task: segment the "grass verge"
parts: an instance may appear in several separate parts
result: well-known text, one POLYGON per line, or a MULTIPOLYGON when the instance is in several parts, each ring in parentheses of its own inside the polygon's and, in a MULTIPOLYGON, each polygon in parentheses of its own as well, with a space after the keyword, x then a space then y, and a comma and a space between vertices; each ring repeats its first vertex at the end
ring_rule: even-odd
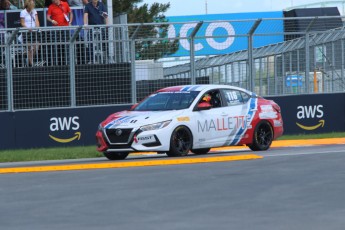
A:
POLYGON ((317 139, 334 138, 341 138, 345 137, 345 132, 332 132, 334 133, 316 134, 308 134, 290 135, 284 135, 277 139, 280 140, 293 140, 310 139, 317 139))
MULTIPOLYGON (((6 150, 0 151, 0 162, 11 162, 32 161, 55 160, 71 159, 94 158, 101 157, 104 155, 96 151, 96 146, 84 146, 82 147, 46 148, 15 150, 6 150)), ((277 140, 290 140, 307 139, 311 139, 334 138, 345 137, 345 132, 339 132, 335 133, 320 134, 298 135, 284 135, 277 140)))
POLYGON ((84 146, 82 147, 78 147, 48 148, 26 149, 14 150, 8 150, 0 151, 0 162, 10 162, 31 161, 55 160, 71 159, 92 158, 100 157, 104 155, 96 151, 96 146, 84 146))

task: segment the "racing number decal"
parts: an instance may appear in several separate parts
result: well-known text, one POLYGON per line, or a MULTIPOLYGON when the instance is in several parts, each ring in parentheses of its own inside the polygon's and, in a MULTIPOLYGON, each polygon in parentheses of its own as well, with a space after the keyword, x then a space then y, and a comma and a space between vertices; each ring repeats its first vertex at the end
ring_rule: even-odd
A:
POLYGON ((237 93, 234 91, 231 91, 227 92, 227 95, 231 101, 239 99, 238 98, 237 93))

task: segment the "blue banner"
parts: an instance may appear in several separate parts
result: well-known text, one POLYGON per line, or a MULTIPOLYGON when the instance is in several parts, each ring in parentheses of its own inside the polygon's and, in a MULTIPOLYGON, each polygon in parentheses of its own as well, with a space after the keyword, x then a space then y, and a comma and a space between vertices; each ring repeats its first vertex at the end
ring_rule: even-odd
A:
MULTIPOLYGON (((248 49, 248 40, 247 35, 257 19, 264 18, 283 18, 283 11, 278 11, 276 12, 241 13, 225 14, 199 15, 166 17, 169 22, 189 22, 187 23, 175 24, 169 28, 169 38, 182 37, 189 37, 198 22, 204 22, 202 26, 196 35, 195 46, 196 55, 217 55, 226 54, 242 50, 248 49), (197 39, 197 37, 207 37, 202 39, 197 39), (229 22, 229 20, 239 20, 237 21, 233 21, 229 22)), ((273 36, 254 36, 253 44, 255 48, 285 41, 283 34, 284 31, 283 20, 263 20, 255 32, 255 34, 265 34, 281 33, 281 35, 273 36)), ((181 39, 179 49, 176 53, 170 56, 174 57, 185 56, 189 56, 190 48, 189 40, 185 39, 181 39)))

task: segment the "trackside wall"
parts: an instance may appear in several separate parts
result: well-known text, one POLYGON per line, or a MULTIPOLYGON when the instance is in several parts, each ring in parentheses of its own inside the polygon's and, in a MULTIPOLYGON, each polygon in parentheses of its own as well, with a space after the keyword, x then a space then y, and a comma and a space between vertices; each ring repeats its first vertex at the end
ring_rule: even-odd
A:
POLYGON ((345 93, 336 93, 332 94, 322 94, 296 95, 276 97, 265 97, 268 99, 272 99, 280 105, 282 112, 284 123, 284 134, 311 134, 318 133, 341 132, 345 132, 345 93))
POLYGON ((42 110, 30 111, 10 112, 0 113, 0 118, 2 126, 0 130, 0 149, 19 149, 45 147, 61 147, 76 146, 95 145, 96 141, 95 136, 99 123, 112 113, 123 110, 129 109, 131 105, 96 107, 88 108, 66 109, 42 110))
MULTIPOLYGON (((9 112, 0 113, 1 126, 0 133, 0 149, 18 149, 44 147, 59 147, 76 146, 95 145, 95 133, 98 127, 99 123, 112 113, 123 110, 129 109, 131 105, 119 105, 115 106, 80 108, 27 111, 9 112)), ((305 134, 335 132, 345 132, 345 93, 331 94, 297 95, 291 96, 269 97, 281 106, 284 123, 285 134, 305 134)))

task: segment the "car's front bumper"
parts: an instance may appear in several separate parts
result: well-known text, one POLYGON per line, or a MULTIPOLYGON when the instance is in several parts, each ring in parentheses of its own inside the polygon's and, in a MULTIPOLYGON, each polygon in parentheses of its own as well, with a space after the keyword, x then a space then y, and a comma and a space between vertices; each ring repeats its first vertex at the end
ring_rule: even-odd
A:
POLYGON ((167 127, 162 129, 142 132, 132 130, 130 133, 126 133, 127 136, 123 137, 120 135, 117 137, 115 133, 117 129, 99 130, 96 134, 97 146, 97 150, 101 152, 136 152, 145 151, 164 152, 169 150, 170 142, 170 135, 171 131, 167 127))

